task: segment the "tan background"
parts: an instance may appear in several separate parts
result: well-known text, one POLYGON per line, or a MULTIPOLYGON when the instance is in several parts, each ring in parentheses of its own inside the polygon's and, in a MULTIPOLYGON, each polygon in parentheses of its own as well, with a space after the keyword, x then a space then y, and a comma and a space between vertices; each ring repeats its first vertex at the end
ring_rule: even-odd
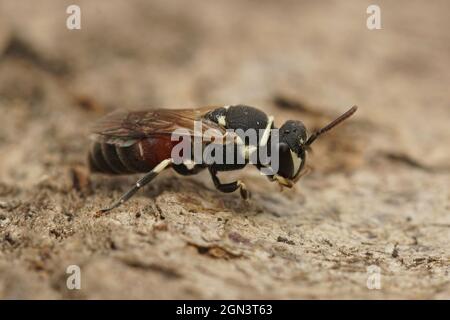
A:
POLYGON ((67 1, 0 1, 0 298, 438 298, 450 298, 450 127, 450 42, 449 1, 376 1, 382 9, 382 30, 369 31, 366 27, 368 1, 77 1, 82 10, 82 30, 69 32, 65 27, 67 1), (310 130, 319 127, 354 104, 361 106, 353 119, 318 141, 308 162, 315 170, 297 184, 296 189, 280 192, 253 168, 222 176, 226 180, 241 176, 253 192, 253 200, 247 205, 237 195, 216 192, 207 173, 187 178, 167 172, 120 209, 105 217, 95 218, 93 214, 127 189, 138 177, 91 177, 90 185, 83 166, 88 146, 88 124, 115 108, 158 107, 184 107, 241 103, 256 106, 276 116, 278 126, 288 118, 303 120, 310 130), (82 271, 82 291, 68 291, 65 286, 67 265, 78 264, 82 271), (381 267, 381 290, 368 290, 366 267, 373 265, 381 267))

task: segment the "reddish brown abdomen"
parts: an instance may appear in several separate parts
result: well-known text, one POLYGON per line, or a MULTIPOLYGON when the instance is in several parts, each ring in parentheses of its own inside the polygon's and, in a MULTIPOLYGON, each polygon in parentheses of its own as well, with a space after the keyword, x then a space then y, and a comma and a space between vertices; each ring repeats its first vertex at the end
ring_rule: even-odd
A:
POLYGON ((125 147, 101 142, 94 142, 90 150, 88 158, 89 165, 91 172, 110 174, 120 174, 143 173, 148 172, 162 161, 171 157, 172 148, 178 141, 171 142, 170 135, 162 135, 141 140, 130 146, 125 147))

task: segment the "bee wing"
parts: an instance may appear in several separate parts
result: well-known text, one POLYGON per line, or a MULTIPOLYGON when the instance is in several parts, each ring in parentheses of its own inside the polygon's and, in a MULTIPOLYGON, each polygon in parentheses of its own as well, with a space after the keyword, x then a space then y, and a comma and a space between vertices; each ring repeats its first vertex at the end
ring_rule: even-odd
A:
POLYGON ((202 137, 204 132, 209 129, 217 130, 221 135, 225 134, 226 130, 214 122, 203 118, 203 115, 213 108, 202 108, 200 109, 161 109, 137 111, 117 111, 105 116, 96 122, 91 128, 92 138, 97 141, 124 146, 130 145, 141 139, 159 135, 171 135, 175 130, 180 129, 178 136, 189 135, 192 137, 197 136, 202 137), (199 121, 200 126, 195 130, 195 121, 199 121))

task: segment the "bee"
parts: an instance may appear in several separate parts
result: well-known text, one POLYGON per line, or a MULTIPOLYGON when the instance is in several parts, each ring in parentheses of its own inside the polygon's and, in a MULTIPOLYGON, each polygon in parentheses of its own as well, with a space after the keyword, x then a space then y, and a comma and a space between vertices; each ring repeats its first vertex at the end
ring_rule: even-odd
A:
MULTIPOLYGON (((170 167, 182 175, 193 175, 207 168, 215 186, 221 192, 230 193, 239 189, 242 198, 246 199, 250 198, 250 192, 241 180, 224 183, 217 176, 218 172, 243 169, 249 162, 249 154, 267 146, 271 140, 273 129, 277 130, 273 117, 254 107, 243 105, 231 105, 220 107, 210 107, 194 109, 161 109, 134 111, 120 111, 111 113, 95 123, 92 129, 93 142, 88 155, 88 161, 91 172, 114 175, 125 174, 146 173, 130 189, 108 207, 98 211, 104 213, 116 208, 132 197, 138 190, 149 183, 161 172, 170 167), (202 138, 206 130, 214 130, 225 136, 231 131, 240 129, 244 131, 251 129, 261 132, 256 143, 244 141, 237 134, 232 141, 233 145, 244 145, 244 163, 215 161, 211 163, 197 162, 187 159, 181 163, 173 161, 173 151, 179 141, 172 138, 173 132, 181 128, 189 138, 202 138), (195 130, 194 123, 201 123, 201 130, 195 130)), ((301 121, 288 120, 278 130, 278 140, 275 147, 279 160, 279 167, 277 171, 267 175, 270 181, 274 181, 283 186, 290 188, 296 183, 305 167, 306 154, 313 142, 320 136, 354 114, 358 108, 354 106, 324 127, 308 136, 307 130, 301 121)), ((260 171, 268 166, 256 160, 255 165, 260 171)), ((203 145, 212 144, 210 140, 202 141, 203 145)))

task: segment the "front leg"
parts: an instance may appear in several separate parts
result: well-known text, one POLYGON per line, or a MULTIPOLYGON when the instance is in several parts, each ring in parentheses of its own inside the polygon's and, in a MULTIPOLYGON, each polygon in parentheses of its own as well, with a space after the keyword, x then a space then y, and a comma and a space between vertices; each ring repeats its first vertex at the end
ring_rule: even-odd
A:
POLYGON ((218 177, 217 176, 217 171, 211 167, 208 168, 215 186, 219 191, 226 193, 230 193, 235 191, 240 188, 240 194, 242 198, 246 200, 250 198, 251 194, 249 190, 248 190, 243 182, 239 180, 229 183, 221 183, 218 177))
POLYGON ((272 176, 268 176, 271 181, 275 181, 282 187, 292 188, 294 186, 295 182, 289 179, 283 177, 277 174, 276 174, 272 176))
MULTIPOLYGON (((285 187, 292 188, 297 180, 292 180, 284 177, 274 172, 272 168, 265 166, 264 167, 269 170, 270 170, 270 174, 268 174, 266 175, 268 179, 272 182, 277 182, 281 187, 285 187)), ((257 165, 258 170, 262 170, 260 169, 264 166, 260 165, 257 165)))

